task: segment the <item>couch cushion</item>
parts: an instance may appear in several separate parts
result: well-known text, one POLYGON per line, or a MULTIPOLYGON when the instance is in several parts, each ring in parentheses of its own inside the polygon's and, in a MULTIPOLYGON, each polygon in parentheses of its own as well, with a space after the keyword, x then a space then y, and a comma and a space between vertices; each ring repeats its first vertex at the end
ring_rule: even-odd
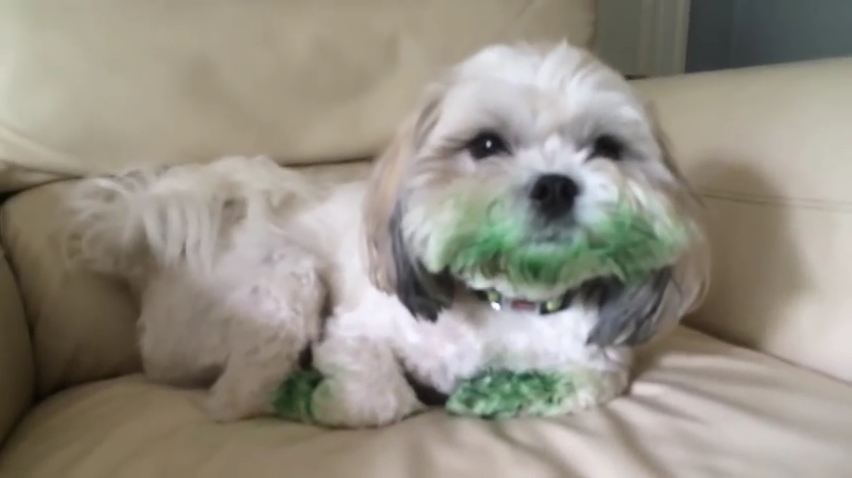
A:
POLYGON ((589 43, 594 23, 593 0, 426 0, 401 2, 396 0, 331 1, 327 0, 163 2, 131 0, 80 0, 71 5, 48 0, 0 0, 0 160, 17 167, 0 170, 0 188, 19 187, 26 180, 44 180, 30 170, 61 174, 111 170, 137 163, 172 164, 232 154, 269 154, 285 162, 308 162, 366 157, 375 153, 386 141, 424 83, 441 69, 484 45, 498 41, 570 39, 581 46, 589 43))
POLYGON ((66 385, 137 371, 140 367, 134 340, 136 308, 125 289, 116 281, 77 269, 65 268, 60 239, 64 225, 61 205, 70 183, 57 183, 34 189, 14 197, 3 206, 0 222, 3 243, 14 266, 30 329, 36 370, 37 393, 42 396, 66 385))
POLYGON ((852 58, 663 78, 636 83, 655 108, 676 159, 707 203, 713 259, 713 278, 706 304, 688 323, 727 340, 761 350, 852 382, 852 298, 848 279, 852 264, 852 133, 852 58))
MULTIPOLYGON (((60 237, 66 224, 62 208, 67 192, 74 182, 66 181, 37 187, 14 196, 0 211, 0 237, 15 268, 32 335, 35 360, 38 395, 43 396, 67 386, 138 371, 140 366, 134 338, 137 310, 128 293, 118 281, 69 267, 63 261, 60 237)), ((336 183, 366 176, 370 165, 364 161, 336 165, 324 165, 302 168, 315 181, 336 183)))
POLYGON ((406 477, 567 477, 759 476, 764 477, 847 476, 852 463, 847 444, 852 443, 852 388, 748 350, 727 345, 688 329, 680 329, 667 341, 644 354, 639 375, 630 396, 618 399, 602 409, 560 419, 489 422, 449 417, 437 410, 387 428, 367 431, 329 431, 267 419, 228 425, 213 424, 201 413, 200 393, 154 385, 134 376, 81 386, 49 398, 25 419, 0 456, 0 472, 8 476, 88 478, 183 476, 406 477))
POLYGON ((0 249, 0 392, 0 444, 2 442, 23 411, 29 406, 34 387, 33 358, 29 335, 19 292, 2 249, 0 249))

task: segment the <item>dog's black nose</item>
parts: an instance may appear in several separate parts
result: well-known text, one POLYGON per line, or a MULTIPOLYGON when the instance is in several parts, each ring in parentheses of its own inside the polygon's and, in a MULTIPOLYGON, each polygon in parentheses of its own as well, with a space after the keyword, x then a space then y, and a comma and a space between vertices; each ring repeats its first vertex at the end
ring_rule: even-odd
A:
POLYGON ((579 192, 579 187, 576 182, 567 176, 556 174, 544 174, 536 179, 529 193, 529 196, 534 206, 539 213, 547 219, 555 219, 568 213, 573 207, 575 199, 579 192))

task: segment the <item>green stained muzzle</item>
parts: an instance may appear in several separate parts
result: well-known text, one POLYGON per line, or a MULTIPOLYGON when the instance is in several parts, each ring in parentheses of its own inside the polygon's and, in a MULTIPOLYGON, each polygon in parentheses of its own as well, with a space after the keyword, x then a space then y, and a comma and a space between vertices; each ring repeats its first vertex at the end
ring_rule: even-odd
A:
POLYGON ((448 270, 461 279, 503 277, 514 285, 573 287, 594 277, 614 276, 626 283, 640 280, 650 272, 671 264, 682 251, 688 241, 688 228, 685 222, 673 217, 669 212, 663 217, 642 211, 623 202, 618 204, 598 222, 588 225, 576 225, 574 230, 562 239, 543 241, 535 239, 523 215, 494 201, 485 206, 460 208, 453 225, 446 229, 449 233, 435 240, 427 266, 434 271, 448 270))

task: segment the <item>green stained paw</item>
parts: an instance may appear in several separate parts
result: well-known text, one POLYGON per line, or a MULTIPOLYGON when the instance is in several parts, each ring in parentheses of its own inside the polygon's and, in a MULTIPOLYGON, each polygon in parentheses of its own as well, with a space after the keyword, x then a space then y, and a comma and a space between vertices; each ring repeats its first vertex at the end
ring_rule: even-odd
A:
POLYGON ((298 370, 290 374, 276 391, 273 400, 273 407, 278 416, 285 419, 307 423, 313 423, 315 419, 311 405, 314 392, 323 380, 322 373, 313 369, 308 370, 298 370))
POLYGON ((449 412, 459 415, 470 415, 490 419, 508 418, 520 415, 549 416, 564 413, 566 406, 575 396, 577 384, 569 374, 550 372, 514 372, 501 370, 490 371, 463 382, 448 399, 446 407, 449 412))

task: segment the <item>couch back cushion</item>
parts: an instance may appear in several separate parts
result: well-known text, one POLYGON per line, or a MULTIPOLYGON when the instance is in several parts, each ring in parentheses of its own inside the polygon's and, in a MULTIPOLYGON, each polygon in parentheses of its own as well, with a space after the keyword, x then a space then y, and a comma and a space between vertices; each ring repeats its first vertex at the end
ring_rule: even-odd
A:
POLYGON ((706 202, 714 260, 713 280, 706 304, 688 323, 727 340, 760 350, 852 382, 852 280, 852 58, 650 80, 637 84, 655 108, 672 147, 672 152, 706 202))
POLYGON ((403 2, 396 0, 299 0, 252 2, 229 0, 155 2, 140 0, 79 0, 71 3, 45 0, 0 0, 0 189, 18 188, 60 175, 104 172, 142 163, 167 164, 203 160, 230 154, 266 154, 290 164, 369 157, 383 146, 425 82, 442 68, 490 42, 567 39, 580 46, 589 44, 594 26, 594 0, 424 0, 403 2))

